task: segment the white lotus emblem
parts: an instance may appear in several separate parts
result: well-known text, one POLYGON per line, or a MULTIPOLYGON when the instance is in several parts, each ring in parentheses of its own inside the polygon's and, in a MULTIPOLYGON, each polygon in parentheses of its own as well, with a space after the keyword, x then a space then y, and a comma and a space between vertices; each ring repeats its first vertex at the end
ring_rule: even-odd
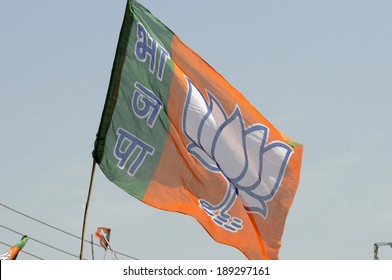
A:
POLYGON ((187 77, 188 82, 188 92, 183 114, 183 130, 191 142, 187 146, 188 151, 207 169, 213 172, 221 173, 228 182, 228 188, 225 196, 218 205, 213 205, 207 201, 199 199, 200 205, 212 219, 215 223, 230 231, 235 232, 243 228, 241 219, 229 216, 228 212, 238 197, 247 211, 256 213, 265 218, 268 216, 268 209, 267 202, 273 199, 280 185, 290 157, 293 152, 292 148, 285 143, 278 141, 268 143, 269 128, 259 123, 246 127, 240 108, 236 106, 235 110, 228 116, 219 102, 213 94, 207 90, 208 101, 187 77))

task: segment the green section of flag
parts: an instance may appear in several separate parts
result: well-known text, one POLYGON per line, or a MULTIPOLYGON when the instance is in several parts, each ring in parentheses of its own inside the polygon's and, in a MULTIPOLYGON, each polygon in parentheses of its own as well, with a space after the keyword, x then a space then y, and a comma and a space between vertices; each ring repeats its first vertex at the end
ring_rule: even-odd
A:
POLYGON ((99 129, 97 135, 93 156, 108 179, 135 197, 142 199, 158 164, 167 139, 170 123, 166 113, 168 96, 173 72, 173 66, 170 57, 170 43, 174 34, 136 1, 129 0, 127 6, 117 48, 107 95, 99 129))
POLYGON ((15 246, 19 248, 20 249, 22 249, 25 245, 29 239, 27 235, 24 235, 21 239, 15 246))
POLYGON ((286 141, 291 147, 296 148, 301 145, 303 145, 299 143, 294 141, 286 141))

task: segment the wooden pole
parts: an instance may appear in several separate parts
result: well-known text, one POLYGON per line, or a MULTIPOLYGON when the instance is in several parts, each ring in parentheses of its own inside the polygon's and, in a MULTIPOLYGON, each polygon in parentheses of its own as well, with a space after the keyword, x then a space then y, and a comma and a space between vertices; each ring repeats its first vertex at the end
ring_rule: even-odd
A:
POLYGON ((79 259, 82 260, 83 258, 84 240, 85 230, 87 217, 89 204, 90 199, 91 195, 92 188, 95 171, 96 163, 95 159, 93 159, 93 163, 92 168, 90 180, 88 194, 86 203, 85 208, 83 223, 82 229, 81 244, 80 254, 79 259))

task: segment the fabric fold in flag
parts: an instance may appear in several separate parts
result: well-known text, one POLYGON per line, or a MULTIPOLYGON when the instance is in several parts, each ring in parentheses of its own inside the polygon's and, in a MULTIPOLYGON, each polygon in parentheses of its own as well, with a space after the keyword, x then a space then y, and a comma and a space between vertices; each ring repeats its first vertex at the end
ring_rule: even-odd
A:
POLYGON ((0 255, 0 260, 16 260, 17 257, 19 253, 23 248, 29 239, 27 235, 24 235, 18 243, 14 246, 4 253, 0 255))
POLYGON ((182 213, 194 217, 217 242, 236 247, 249 259, 277 259, 287 215, 294 198, 299 182, 303 147, 279 131, 239 92, 197 54, 189 48, 167 27, 136 1, 128 0, 113 66, 110 82, 93 153, 94 158, 107 178, 128 193, 147 204, 160 209, 182 213))

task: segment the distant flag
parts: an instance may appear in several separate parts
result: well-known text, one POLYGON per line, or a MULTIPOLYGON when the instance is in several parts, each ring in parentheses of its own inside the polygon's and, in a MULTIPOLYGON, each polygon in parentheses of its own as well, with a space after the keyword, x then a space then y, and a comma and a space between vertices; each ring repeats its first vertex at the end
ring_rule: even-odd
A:
POLYGON ((29 239, 27 235, 24 235, 18 243, 14 246, 4 253, 0 255, 0 260, 15 260, 17 257, 19 253, 25 245, 29 239))
POLYGON ((95 232, 96 237, 100 240, 100 244, 105 250, 108 248, 110 237, 111 230, 110 228, 102 227, 98 227, 96 233, 95 232))
MULTIPOLYGON (((218 73, 194 52, 181 42, 177 36, 137 1, 128 0, 113 67, 107 96, 93 152, 94 158, 108 179, 133 196, 147 204, 161 209, 183 213, 194 217, 217 242, 233 246, 240 250, 250 259, 277 259, 286 218, 298 187, 303 147, 278 130, 267 120, 234 88, 218 73)), ((222 47, 229 43, 222 41, 222 47)))

